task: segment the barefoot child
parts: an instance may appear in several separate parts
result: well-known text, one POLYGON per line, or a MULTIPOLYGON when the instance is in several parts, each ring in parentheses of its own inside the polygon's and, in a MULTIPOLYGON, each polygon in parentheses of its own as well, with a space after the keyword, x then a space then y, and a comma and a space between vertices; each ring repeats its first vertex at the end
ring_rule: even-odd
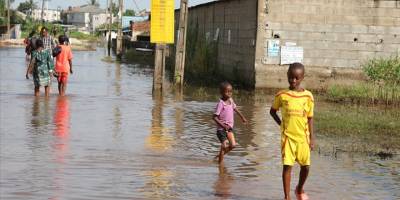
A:
POLYGON ((281 91, 277 93, 270 111, 271 115, 277 124, 281 126, 281 144, 283 167, 282 177, 285 199, 290 200, 290 189, 291 169, 295 162, 298 162, 301 167, 298 185, 295 190, 296 199, 305 200, 309 199, 304 191, 303 187, 309 173, 310 157, 310 149, 313 150, 314 146, 313 123, 313 117, 314 103, 313 96, 311 92, 302 88, 300 84, 304 77, 305 71, 304 66, 300 63, 294 63, 289 66, 287 74, 289 84, 289 88, 281 91), (281 109, 282 121, 277 114, 278 109, 281 109))
POLYGON ((31 60, 28 68, 26 74, 26 78, 29 79, 29 74, 32 73, 35 87, 34 92, 35 96, 39 96, 39 89, 42 85, 45 89, 45 96, 48 97, 49 95, 50 89, 51 75, 53 72, 54 66, 53 59, 50 54, 50 51, 48 51, 44 49, 44 45, 42 40, 38 39, 37 41, 36 39, 36 45, 37 49, 32 52, 31 60))
POLYGON ((236 144, 234 135, 233 131, 234 119, 234 112, 236 112, 241 118, 244 124, 248 121, 245 118, 237 108, 232 98, 232 85, 227 82, 223 82, 220 86, 220 91, 221 97, 216 107, 215 114, 214 112, 213 119, 217 125, 217 136, 221 144, 220 153, 219 151, 218 160, 220 164, 223 160, 224 155, 230 151, 234 148, 236 144))
POLYGON ((59 39, 59 44, 58 48, 62 49, 61 50, 60 52, 56 57, 56 65, 55 69, 58 82, 58 88, 59 94, 60 96, 64 96, 66 90, 68 77, 69 73, 73 74, 72 65, 72 52, 70 46, 66 44, 67 40, 67 37, 63 35, 60 35, 58 39, 59 39))

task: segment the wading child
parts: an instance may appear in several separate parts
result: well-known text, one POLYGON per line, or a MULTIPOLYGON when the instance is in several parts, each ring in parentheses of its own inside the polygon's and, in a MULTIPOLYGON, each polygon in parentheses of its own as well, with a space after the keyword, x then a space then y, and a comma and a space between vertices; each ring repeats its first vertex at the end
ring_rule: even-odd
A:
POLYGON ((221 144, 220 153, 219 151, 218 160, 220 164, 223 161, 224 155, 230 151, 235 147, 236 143, 233 131, 234 121, 234 112, 236 112, 241 118, 244 123, 248 122, 238 109, 232 98, 232 85, 227 82, 223 82, 220 86, 220 91, 221 97, 216 107, 215 114, 214 112, 213 119, 217 125, 217 136, 221 144))
POLYGON ((55 69, 58 82, 58 88, 59 94, 60 96, 64 96, 65 94, 67 83, 69 73, 73 74, 72 67, 72 52, 70 46, 66 44, 67 40, 67 37, 63 35, 60 35, 58 39, 59 39, 59 46, 55 48, 60 48, 61 51, 60 51, 56 57, 56 65, 55 69))
POLYGON ((289 88, 281 91, 277 93, 270 111, 272 117, 281 128, 281 144, 283 167, 282 177, 285 199, 290 200, 290 189, 291 169, 296 161, 301 167, 300 172, 299 181, 295 191, 296 198, 302 200, 307 200, 308 197, 304 191, 303 188, 309 172, 310 160, 310 150, 313 150, 314 146, 313 123, 314 100, 311 92, 302 88, 300 84, 304 78, 305 71, 304 66, 300 63, 294 63, 289 66, 287 74, 289 84, 289 88), (281 110, 282 120, 278 117, 277 112, 280 108, 281 110))
POLYGON ((29 66, 26 73, 26 78, 29 79, 28 74, 32 73, 35 87, 34 92, 35 96, 39 96, 39 91, 41 85, 45 88, 45 96, 48 97, 49 95, 50 89, 51 75, 53 72, 54 66, 53 59, 50 54, 50 51, 44 49, 44 45, 42 40, 38 39, 37 41, 36 39, 36 45, 37 49, 32 52, 31 59, 29 66))

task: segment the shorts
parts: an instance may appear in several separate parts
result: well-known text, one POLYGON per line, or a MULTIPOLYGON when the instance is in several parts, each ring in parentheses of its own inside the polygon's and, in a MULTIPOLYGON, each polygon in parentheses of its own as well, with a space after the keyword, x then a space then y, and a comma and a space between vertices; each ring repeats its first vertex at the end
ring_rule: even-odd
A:
POLYGON ((61 83, 66 84, 68 79, 68 73, 66 72, 58 72, 57 74, 58 78, 57 76, 58 83, 61 83))
POLYGON ((290 138, 285 135, 283 135, 281 140, 282 154, 282 159, 283 165, 293 166, 295 162, 299 163, 300 166, 309 166, 310 164, 310 148, 308 142, 304 141, 305 142, 298 142, 290 138))
MULTIPOLYGON (((217 136, 220 142, 221 143, 226 142, 224 141, 228 140, 227 134, 228 132, 224 130, 217 130, 217 136)), ((232 132, 233 130, 234 129, 229 129, 229 132, 232 132)))

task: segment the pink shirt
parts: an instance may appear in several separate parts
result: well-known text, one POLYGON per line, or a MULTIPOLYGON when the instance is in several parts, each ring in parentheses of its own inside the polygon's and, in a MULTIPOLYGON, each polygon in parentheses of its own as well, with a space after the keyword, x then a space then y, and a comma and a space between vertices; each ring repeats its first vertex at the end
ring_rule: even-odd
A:
MULTIPOLYGON (((218 103, 214 114, 218 116, 218 118, 222 123, 226 124, 232 128, 233 128, 234 124, 234 109, 236 108, 236 104, 234 102, 232 98, 230 100, 229 98, 230 104, 226 104, 221 98, 220 101, 218 103)), ((219 125, 217 129, 220 130, 225 129, 219 125)))

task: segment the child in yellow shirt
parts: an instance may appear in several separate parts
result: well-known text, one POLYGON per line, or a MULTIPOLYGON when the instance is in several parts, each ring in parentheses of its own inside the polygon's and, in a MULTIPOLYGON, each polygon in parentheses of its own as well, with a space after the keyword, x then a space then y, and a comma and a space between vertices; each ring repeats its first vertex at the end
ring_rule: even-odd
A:
POLYGON ((308 197, 303 188, 309 172, 310 160, 310 150, 313 150, 314 146, 313 123, 314 100, 311 92, 302 88, 300 84, 304 77, 305 71, 304 66, 300 63, 294 63, 289 65, 289 68, 287 74, 289 85, 289 89, 282 90, 277 93, 270 111, 272 117, 281 128, 281 146, 283 166, 283 170, 282 175, 285 200, 290 200, 290 189, 291 169, 296 161, 301 166, 299 182, 295 190, 296 198, 302 200, 307 200, 308 197), (277 114, 278 109, 281 109, 282 121, 277 114))

